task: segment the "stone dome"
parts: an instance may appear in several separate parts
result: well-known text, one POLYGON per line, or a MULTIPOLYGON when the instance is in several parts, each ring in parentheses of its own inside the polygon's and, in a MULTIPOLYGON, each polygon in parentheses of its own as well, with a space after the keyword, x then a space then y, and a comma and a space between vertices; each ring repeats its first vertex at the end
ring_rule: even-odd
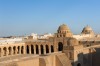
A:
POLYGON ((63 24, 59 26, 58 30, 68 30, 70 29, 66 26, 68 25, 63 24))
POLYGON ((87 27, 84 27, 81 33, 84 34, 94 34, 94 33, 91 27, 89 26, 85 26, 87 27))
POLYGON ((93 29, 89 26, 87 26, 82 29, 84 30, 91 30, 93 29))
POLYGON ((60 25, 58 29, 58 33, 71 33, 71 32, 67 25, 63 24, 61 25, 60 25))
POLYGON ((77 39, 73 38, 69 38, 67 42, 69 46, 72 46, 79 45, 79 41, 77 39))
POLYGON ((60 25, 58 29, 56 34, 54 35, 57 37, 72 37, 72 34, 70 30, 67 26, 68 25, 63 24, 61 25, 60 25))

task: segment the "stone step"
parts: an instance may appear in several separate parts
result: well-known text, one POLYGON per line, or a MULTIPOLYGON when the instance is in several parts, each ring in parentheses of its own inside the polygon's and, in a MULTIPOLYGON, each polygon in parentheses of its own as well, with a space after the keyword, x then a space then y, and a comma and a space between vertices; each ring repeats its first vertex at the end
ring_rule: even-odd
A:
POLYGON ((57 55, 58 59, 59 59, 63 66, 71 66, 70 59, 69 61, 68 57, 64 54, 60 55, 57 55))

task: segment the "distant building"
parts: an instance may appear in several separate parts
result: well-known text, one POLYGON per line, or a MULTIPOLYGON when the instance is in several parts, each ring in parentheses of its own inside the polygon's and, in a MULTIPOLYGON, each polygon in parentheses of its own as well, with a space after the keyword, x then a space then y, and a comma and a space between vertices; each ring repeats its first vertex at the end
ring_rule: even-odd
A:
POLYGON ((94 32, 90 26, 85 26, 87 27, 84 27, 80 35, 73 35, 73 37, 79 40, 81 40, 85 38, 92 38, 96 37, 96 36, 94 32))
POLYGON ((49 37, 53 37, 53 34, 49 33, 48 33, 41 35, 36 34, 32 33, 29 37, 28 35, 28 38, 31 38, 35 40, 42 39, 48 39, 49 37))

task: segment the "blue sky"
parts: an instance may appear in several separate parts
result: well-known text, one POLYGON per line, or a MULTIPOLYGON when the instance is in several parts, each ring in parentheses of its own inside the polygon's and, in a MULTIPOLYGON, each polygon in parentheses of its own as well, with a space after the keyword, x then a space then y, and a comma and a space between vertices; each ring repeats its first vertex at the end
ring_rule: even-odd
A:
POLYGON ((68 25, 68 26, 74 34, 80 34, 84 26, 88 25, 92 27, 95 32, 96 33, 100 33, 99 31, 100 31, 99 27, 100 23, 100 0, 0 0, 0 36, 4 36, 17 35, 24 35, 32 33, 36 33, 40 34, 47 33, 54 33, 56 32, 59 25, 63 24, 63 23, 68 25))

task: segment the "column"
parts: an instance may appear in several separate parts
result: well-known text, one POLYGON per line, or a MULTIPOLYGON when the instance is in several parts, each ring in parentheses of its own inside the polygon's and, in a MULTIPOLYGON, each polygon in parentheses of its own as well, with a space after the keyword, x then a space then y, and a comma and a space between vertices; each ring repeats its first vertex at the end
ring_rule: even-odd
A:
POLYGON ((1 48, 1 57, 3 57, 3 48, 1 48))
POLYGON ((21 46, 19 46, 19 54, 21 54, 21 46))
POLYGON ((34 45, 33 44, 34 48, 34 54, 36 54, 36 46, 34 45))
POLYGON ((46 49, 45 45, 43 45, 44 49, 43 47, 44 53, 45 55, 46 53, 46 49))
POLYGON ((31 46, 29 46, 29 54, 31 54, 31 46))
POLYGON ((17 55, 18 50, 16 46, 15 49, 15 55, 17 55))
POLYGON ((23 54, 26 54, 26 48, 27 47, 23 46, 23 54))
POLYGON ((7 57, 9 53, 8 48, 7 46, 6 51, 6 55, 7 57))
POLYGON ((10 50, 11 54, 12 56, 14 52, 13 50, 13 47, 11 47, 11 52, 10 50))
POLYGON ((51 53, 51 45, 49 45, 49 53, 51 53))
POLYGON ((5 54, 5 52, 3 48, 4 48, 3 46, 2 51, 2 56, 6 55, 5 54))
POLYGON ((41 50, 40 45, 38 45, 39 49, 39 55, 41 55, 41 50))

